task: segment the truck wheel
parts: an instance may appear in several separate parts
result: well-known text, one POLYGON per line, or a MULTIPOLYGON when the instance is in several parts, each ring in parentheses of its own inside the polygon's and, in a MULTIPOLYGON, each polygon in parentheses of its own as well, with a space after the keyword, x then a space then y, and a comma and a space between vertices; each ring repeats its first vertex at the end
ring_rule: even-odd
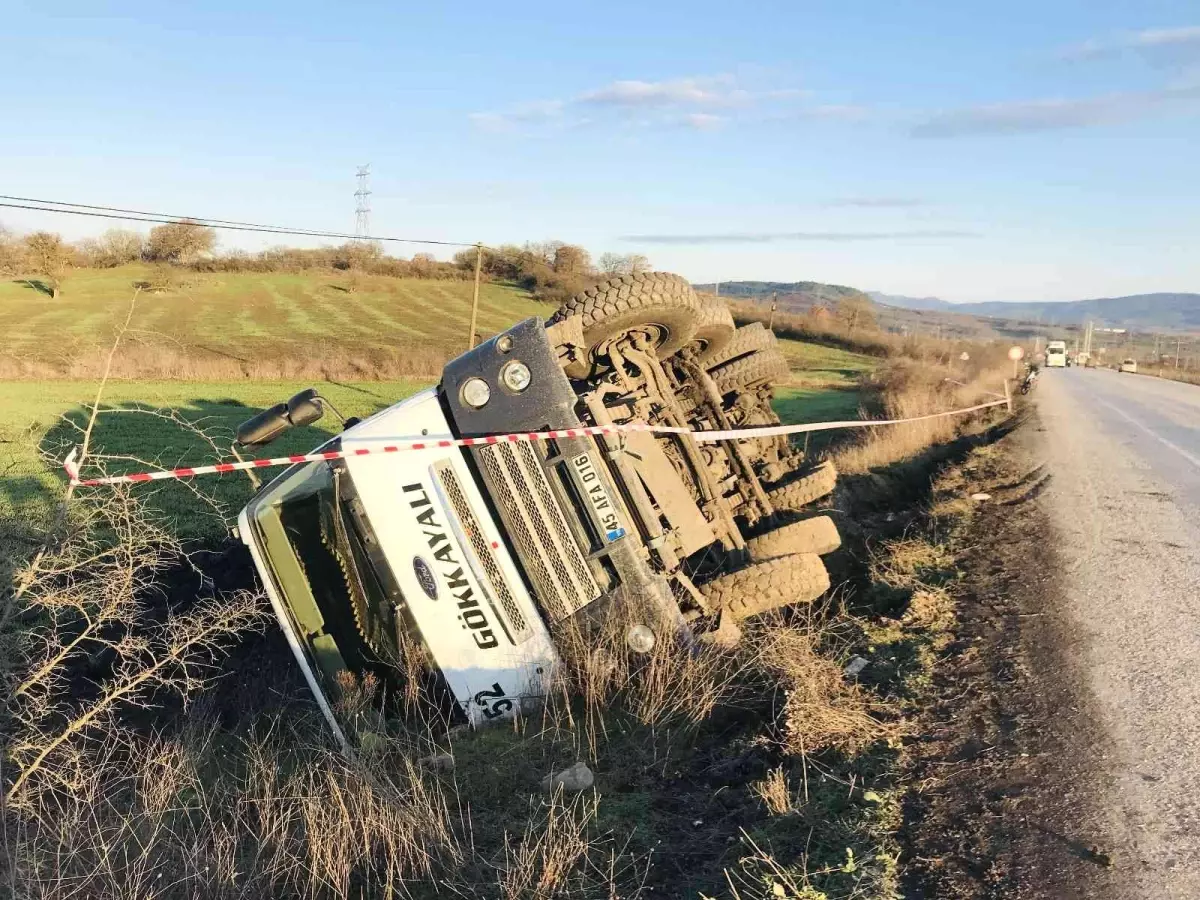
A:
POLYGON ((763 561, 794 554, 812 554, 823 555, 832 552, 840 547, 841 541, 834 521, 827 515, 785 524, 757 537, 747 540, 746 547, 754 561, 763 561))
POLYGON ((677 275, 655 272, 614 278, 589 288, 564 302, 548 321, 552 324, 575 316, 581 320, 585 349, 584 359, 566 364, 564 370, 569 377, 582 379, 608 368, 605 352, 608 342, 627 334, 641 332, 649 335, 660 359, 669 356, 688 343, 696 332, 699 304, 689 282, 677 275))
POLYGON ((776 381, 787 377, 790 372, 790 368, 785 358, 776 348, 765 348, 710 370, 710 375, 720 394, 725 395, 749 389, 762 384, 776 381))
POLYGON ((699 360, 703 362, 706 358, 721 353, 733 340, 736 329, 732 316, 727 306, 716 297, 700 298, 700 307, 696 331, 691 341, 692 345, 696 347, 699 360))
POLYGON ((832 462, 826 461, 804 474, 796 475, 775 486, 768 488, 767 496, 775 510, 800 510, 808 504, 825 496, 832 492, 836 486, 837 472, 832 462))
POLYGON ((728 612, 736 622, 758 614, 793 604, 812 601, 829 589, 830 579, 820 557, 814 554, 794 554, 752 564, 744 569, 719 577, 699 588, 713 608, 728 612))
POLYGON ((737 328, 731 340, 723 349, 713 350, 701 355, 700 362, 710 370, 759 350, 777 346, 777 341, 773 333, 759 321, 737 328))

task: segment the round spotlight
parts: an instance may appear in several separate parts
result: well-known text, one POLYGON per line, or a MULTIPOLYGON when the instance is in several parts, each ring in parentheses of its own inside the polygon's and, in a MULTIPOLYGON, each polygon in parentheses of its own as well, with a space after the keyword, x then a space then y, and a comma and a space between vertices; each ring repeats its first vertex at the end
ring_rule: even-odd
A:
POLYGON ((461 397, 466 404, 476 409, 482 408, 490 401, 490 389, 486 381, 478 377, 473 377, 466 380, 461 387, 461 397))
POLYGON ((509 361, 501 370, 500 378, 505 387, 513 393, 523 392, 531 382, 531 372, 527 365, 518 360, 509 361))
POLYGON ((646 654, 652 651, 656 643, 656 637, 651 628, 644 624, 638 624, 630 627, 627 632, 626 641, 629 648, 636 653, 646 654))

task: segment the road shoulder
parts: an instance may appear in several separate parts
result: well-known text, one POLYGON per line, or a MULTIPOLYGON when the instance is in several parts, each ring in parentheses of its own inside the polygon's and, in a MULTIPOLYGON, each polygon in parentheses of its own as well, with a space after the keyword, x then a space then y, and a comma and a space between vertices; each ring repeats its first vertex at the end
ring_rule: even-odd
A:
POLYGON ((1123 849, 1113 845, 1101 796, 1110 787, 1101 773, 1110 747, 1092 707, 1078 660, 1065 650, 1075 629, 1064 608, 1061 566, 1046 511, 1036 499, 1047 482, 1036 453, 1039 422, 1031 412, 1022 426, 998 443, 978 450, 960 467, 941 476, 942 491, 990 493, 948 533, 959 575, 951 587, 956 613, 950 641, 938 664, 908 759, 904 838, 909 876, 904 895, 909 898, 1121 898, 1123 849))

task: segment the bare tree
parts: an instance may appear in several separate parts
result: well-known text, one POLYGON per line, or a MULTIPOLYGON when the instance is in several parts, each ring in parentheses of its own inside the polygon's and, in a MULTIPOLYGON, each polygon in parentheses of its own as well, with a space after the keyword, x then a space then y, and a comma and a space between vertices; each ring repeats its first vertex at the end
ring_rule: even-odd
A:
POLYGON ((413 255, 411 262, 412 274, 419 278, 426 278, 431 277, 435 270, 437 265, 437 259, 431 254, 427 252, 421 252, 413 255))
POLYGON ((40 231, 29 235, 24 239, 25 261, 32 273, 40 276, 53 299, 57 299, 75 251, 58 234, 40 231))
POLYGON ((189 220, 183 220, 154 227, 150 232, 146 247, 146 257, 153 261, 176 263, 189 263, 203 254, 211 253, 216 245, 216 233, 214 229, 189 220))
POLYGON ((0 225, 0 275, 18 275, 24 266, 25 256, 23 244, 7 229, 0 225))
POLYGON ((558 275, 566 277, 585 277, 591 274, 593 270, 590 256, 586 250, 575 245, 561 244, 554 251, 552 267, 554 272, 558 275))
POLYGON ((114 267, 137 261, 142 257, 145 250, 146 240, 142 234, 131 230, 121 229, 109 229, 95 243, 95 264, 102 267, 114 267))
POLYGON ((639 274, 652 271, 649 259, 645 256, 640 254, 629 254, 625 255, 612 253, 605 253, 600 257, 599 268, 602 273, 610 277, 639 274))
POLYGON ((838 299, 836 306, 836 315, 838 319, 850 332, 860 328, 876 329, 877 325, 873 304, 865 295, 850 295, 838 299))
POLYGON ((653 271, 650 261, 647 257, 641 254, 631 254, 627 257, 630 274, 635 275, 653 271))

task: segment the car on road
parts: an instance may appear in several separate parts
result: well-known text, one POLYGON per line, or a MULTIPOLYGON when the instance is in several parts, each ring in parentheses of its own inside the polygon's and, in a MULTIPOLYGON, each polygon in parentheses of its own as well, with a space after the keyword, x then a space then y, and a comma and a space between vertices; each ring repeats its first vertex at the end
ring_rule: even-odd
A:
POLYGON ((1118 372, 1123 373, 1137 373, 1137 363, 1135 359, 1128 358, 1119 363, 1118 372))

